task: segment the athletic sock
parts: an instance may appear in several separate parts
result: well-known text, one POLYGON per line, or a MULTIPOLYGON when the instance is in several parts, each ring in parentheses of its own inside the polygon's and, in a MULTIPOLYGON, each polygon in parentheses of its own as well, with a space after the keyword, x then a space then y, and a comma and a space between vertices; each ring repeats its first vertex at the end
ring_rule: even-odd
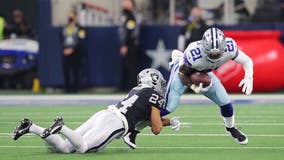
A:
POLYGON ((62 138, 59 134, 53 134, 43 139, 51 146, 54 147, 55 150, 59 152, 65 153, 69 153, 74 152, 74 148, 72 144, 71 144, 66 140, 62 138))
POLYGON ((224 123, 226 127, 231 128, 235 126, 235 120, 234 115, 230 117, 223 117, 224 123))
POLYGON ((29 129, 29 133, 30 132, 39 136, 43 133, 44 130, 45 129, 33 123, 30 127, 29 129))
MULTIPOLYGON (((72 145, 68 144, 68 142, 63 139, 59 134, 54 134, 42 139, 45 141, 51 146, 55 148, 55 150, 61 152, 66 153, 70 153, 74 151, 74 149, 72 145)), ((44 130, 45 129, 33 123, 29 129, 30 132, 39 136, 43 133, 44 130)))
POLYGON ((231 103, 229 103, 223 106, 220 106, 220 110, 221 114, 223 117, 224 122, 226 127, 231 128, 235 126, 235 121, 234 116, 233 107, 231 103))

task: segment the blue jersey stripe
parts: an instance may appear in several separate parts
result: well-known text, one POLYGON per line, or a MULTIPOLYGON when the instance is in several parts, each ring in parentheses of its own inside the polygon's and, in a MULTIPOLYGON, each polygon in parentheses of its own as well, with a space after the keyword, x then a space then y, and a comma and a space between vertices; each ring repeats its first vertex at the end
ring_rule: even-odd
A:
POLYGON ((193 65, 188 61, 190 60, 187 60, 191 58, 186 54, 184 57, 184 61, 186 66, 191 67, 193 65))
POLYGON ((216 35, 216 49, 218 49, 218 32, 216 31, 218 31, 216 27, 215 29, 216 35))
POLYGON ((213 37, 214 39, 213 32, 213 28, 211 28, 210 31, 211 31, 211 35, 209 36, 211 36, 212 46, 211 48, 214 48, 214 41, 213 37))

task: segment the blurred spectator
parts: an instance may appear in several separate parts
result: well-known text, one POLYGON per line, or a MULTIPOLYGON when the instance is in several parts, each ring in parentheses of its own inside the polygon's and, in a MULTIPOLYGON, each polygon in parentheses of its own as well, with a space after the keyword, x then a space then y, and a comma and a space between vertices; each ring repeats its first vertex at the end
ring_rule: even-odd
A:
POLYGON ((269 23, 274 22, 279 22, 280 18, 280 13, 279 2, 278 2, 274 0, 261 0, 263 1, 259 1, 259 2, 256 9, 255 13, 252 19, 253 22, 269 23))
POLYGON ((139 46, 139 29, 134 13, 134 2, 131 0, 123 0, 122 4, 122 8, 121 25, 119 29, 121 43, 120 54, 121 52, 122 62, 122 77, 120 87, 121 90, 126 91, 135 86, 136 84, 136 76, 138 72, 138 66, 137 68, 139 52, 140 51, 139 46))
POLYGON ((245 3, 244 0, 234 0, 235 12, 238 16, 238 21, 242 23, 243 22, 248 22, 249 20, 250 15, 248 10, 246 6, 245 7, 245 3))
POLYGON ((70 11, 68 15, 68 24, 63 28, 62 33, 62 37, 63 59, 64 76, 65 84, 65 89, 67 93, 73 92, 77 92, 80 85, 79 84, 79 70, 81 62, 83 51, 82 44, 82 40, 86 38, 86 32, 82 27, 78 25, 77 20, 77 13, 74 11, 70 11))
POLYGON ((151 0, 152 11, 152 15, 154 22, 154 23, 163 24, 168 24, 169 22, 169 1, 161 0, 151 0))
POLYGON ((4 17, 1 16, 1 13, 0 16, 0 42, 3 38, 3 35, 5 23, 5 21, 4 17))
POLYGON ((284 0, 278 0, 280 8, 280 20, 283 24, 284 20, 284 0))
POLYGON ((87 26, 93 26, 106 25, 110 25, 112 20, 112 17, 110 17, 108 9, 95 3, 85 1, 78 4, 80 5, 78 12, 78 20, 80 25, 84 27, 87 26))
POLYGON ((207 26, 203 20, 202 21, 201 9, 197 7, 193 7, 190 12, 189 16, 187 17, 187 21, 185 25, 185 26, 182 27, 178 38, 178 49, 182 51, 184 51, 188 44, 194 41, 200 40, 201 39, 203 34, 207 28, 207 26))
POLYGON ((19 9, 15 9, 13 12, 13 17, 12 22, 5 27, 4 34, 5 38, 19 37, 28 38, 34 39, 35 37, 34 31, 33 30, 30 24, 27 23, 24 16, 23 12, 19 9))

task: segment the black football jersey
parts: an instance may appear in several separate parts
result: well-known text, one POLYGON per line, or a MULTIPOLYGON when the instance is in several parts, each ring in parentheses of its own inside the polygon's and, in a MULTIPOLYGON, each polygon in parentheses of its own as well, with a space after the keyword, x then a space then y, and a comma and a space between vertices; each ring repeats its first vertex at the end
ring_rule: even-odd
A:
POLYGON ((148 87, 146 88, 140 85, 132 89, 126 97, 115 106, 125 115, 129 125, 129 129, 130 131, 135 129, 135 126, 141 123, 150 119, 151 111, 151 106, 153 106, 161 110, 164 104, 164 97, 163 97, 153 89, 148 87))

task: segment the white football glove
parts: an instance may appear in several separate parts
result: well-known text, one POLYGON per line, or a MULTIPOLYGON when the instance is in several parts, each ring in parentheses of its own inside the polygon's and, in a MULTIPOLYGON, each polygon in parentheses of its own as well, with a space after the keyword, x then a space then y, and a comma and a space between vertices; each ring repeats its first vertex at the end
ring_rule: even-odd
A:
POLYGON ((170 128, 173 130, 178 131, 180 128, 180 120, 179 122, 178 117, 172 117, 174 118, 170 118, 170 123, 172 127, 170 128))
POLYGON ((249 76, 245 76, 247 77, 243 77, 245 78, 241 80, 239 84, 239 87, 243 86, 242 88, 242 92, 246 94, 246 95, 250 95, 252 93, 253 87, 253 77, 249 76))
POLYGON ((210 89, 212 85, 212 80, 210 84, 210 85, 206 87, 203 87, 203 83, 200 83, 199 86, 198 86, 194 84, 192 84, 190 88, 196 93, 202 93, 206 92, 210 89))

